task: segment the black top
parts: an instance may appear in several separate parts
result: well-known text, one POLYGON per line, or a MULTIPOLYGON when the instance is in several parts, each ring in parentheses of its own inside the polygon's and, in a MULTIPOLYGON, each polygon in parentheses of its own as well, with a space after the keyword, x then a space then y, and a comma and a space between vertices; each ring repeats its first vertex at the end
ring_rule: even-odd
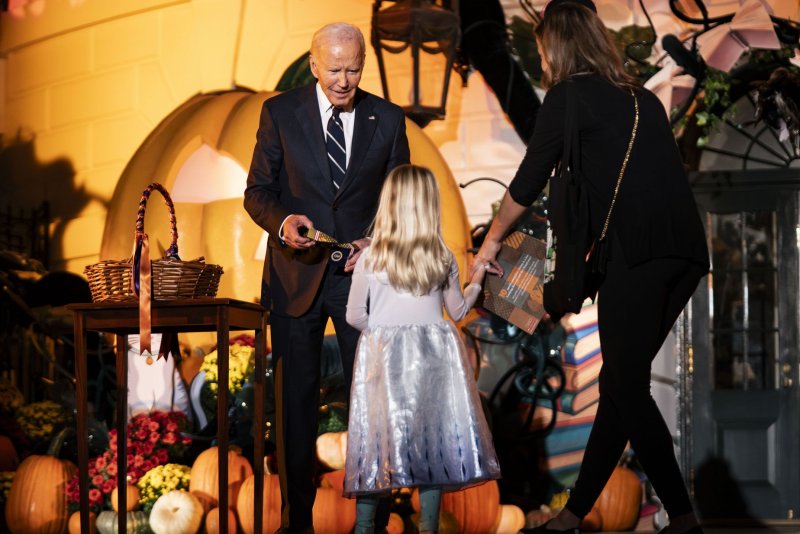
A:
MULTIPOLYGON (((653 93, 640 88, 637 92, 640 111, 638 131, 626 172, 623 178, 608 231, 618 236, 627 264, 634 265, 654 258, 673 257, 685 258, 708 265, 708 253, 703 227, 663 105, 653 93)), ((518 204, 531 205, 544 188, 560 158, 563 146, 568 83, 574 84, 574 96, 577 102, 576 122, 579 132, 580 168, 588 185, 593 235, 599 236, 613 193, 631 133, 635 113, 633 98, 628 90, 618 88, 598 75, 577 75, 550 88, 539 111, 534 133, 524 158, 509 188, 510 195, 518 204)))

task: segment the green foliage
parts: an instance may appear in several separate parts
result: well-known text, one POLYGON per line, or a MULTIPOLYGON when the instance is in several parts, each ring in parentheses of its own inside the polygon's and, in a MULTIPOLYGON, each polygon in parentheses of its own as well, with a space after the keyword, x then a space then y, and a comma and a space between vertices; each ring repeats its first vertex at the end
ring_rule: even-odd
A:
POLYGON ((310 84, 315 79, 310 69, 308 60, 309 52, 304 52, 286 69, 277 84, 275 90, 278 91, 285 91, 310 84))
POLYGON ((703 86, 703 93, 702 110, 694 114, 695 121, 701 132, 697 142, 697 147, 703 147, 708 143, 710 134, 718 130, 723 120, 733 115, 736 111, 730 99, 731 77, 726 73, 709 67, 703 86))

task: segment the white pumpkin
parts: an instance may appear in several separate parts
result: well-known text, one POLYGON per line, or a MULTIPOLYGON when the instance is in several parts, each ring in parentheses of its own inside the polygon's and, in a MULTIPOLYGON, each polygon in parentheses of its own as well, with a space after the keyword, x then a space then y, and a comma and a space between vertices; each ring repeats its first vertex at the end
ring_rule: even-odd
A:
POLYGON ((189 492, 176 490, 167 493, 158 498, 154 504, 150 514, 150 526, 155 534, 195 534, 199 531, 203 517, 203 507, 199 499, 189 492))
POLYGON ((321 434, 317 439, 317 455, 321 463, 331 469, 336 470, 345 468, 345 462, 347 455, 347 431, 344 432, 333 432, 321 434))

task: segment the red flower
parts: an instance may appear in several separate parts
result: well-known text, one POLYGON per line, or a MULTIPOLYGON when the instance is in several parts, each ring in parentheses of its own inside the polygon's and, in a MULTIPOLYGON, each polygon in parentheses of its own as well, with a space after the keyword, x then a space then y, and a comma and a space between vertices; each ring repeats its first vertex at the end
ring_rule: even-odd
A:
POLYGON ((111 493, 116 486, 116 482, 115 479, 108 479, 103 482, 103 483, 101 487, 103 493, 107 494, 111 493))
POLYGON ((97 469, 101 469, 105 467, 106 465, 106 460, 104 456, 98 456, 95 462, 95 466, 97 469))
POLYGON ((104 483, 105 479, 106 478, 99 474, 92 477, 91 482, 96 486, 100 486, 104 483))
POLYGON ((110 462, 106 469, 107 474, 112 477, 115 477, 117 474, 117 468, 116 459, 111 464, 110 462))
POLYGON ((149 441, 152 443, 154 443, 158 442, 160 436, 159 435, 157 432, 151 432, 149 437, 149 441))
POLYGON ((174 433, 170 432, 168 432, 163 438, 163 443, 168 444, 166 445, 171 445, 176 443, 176 437, 174 433))
POLYGON ((102 500, 102 495, 100 491, 96 489, 90 489, 89 491, 89 495, 88 495, 90 502, 95 503, 96 503, 102 500))
POLYGON ((148 426, 148 429, 152 432, 153 432, 157 431, 160 427, 159 423, 155 421, 151 421, 148 426))

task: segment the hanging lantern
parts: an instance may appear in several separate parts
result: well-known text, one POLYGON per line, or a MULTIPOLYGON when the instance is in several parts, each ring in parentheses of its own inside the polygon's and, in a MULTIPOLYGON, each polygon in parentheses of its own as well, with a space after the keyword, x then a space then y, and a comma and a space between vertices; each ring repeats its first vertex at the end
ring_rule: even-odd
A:
POLYGON ((460 21, 457 12, 457 0, 445 1, 438 3, 432 0, 401 0, 394 2, 386 2, 389 6, 381 10, 382 0, 376 0, 373 6, 371 41, 377 56, 384 97, 401 106, 409 117, 422 128, 432 120, 444 118, 450 76, 460 39, 460 21), (406 101, 391 97, 387 75, 387 65, 391 60, 384 56, 384 51, 398 56, 403 60, 391 62, 398 67, 388 69, 395 89, 409 80, 408 66, 411 66, 409 95, 406 101))

